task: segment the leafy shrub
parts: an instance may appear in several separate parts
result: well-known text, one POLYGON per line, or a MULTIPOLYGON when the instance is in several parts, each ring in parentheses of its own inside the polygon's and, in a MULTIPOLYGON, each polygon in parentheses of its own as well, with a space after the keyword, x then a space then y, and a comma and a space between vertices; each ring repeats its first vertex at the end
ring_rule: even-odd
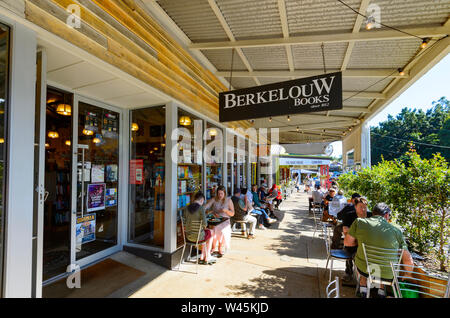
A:
POLYGON ((445 251, 445 247, 449 245, 450 235, 450 180, 448 164, 440 154, 436 154, 430 159, 422 159, 412 148, 402 157, 403 160, 385 161, 384 159, 377 165, 361 170, 356 174, 348 173, 341 176, 339 182, 342 188, 348 193, 358 192, 369 200, 369 207, 372 208, 376 203, 385 202, 391 206, 393 213, 393 219, 403 230, 413 249, 422 254, 428 254, 432 251, 436 251, 439 258, 441 270, 445 270, 448 255, 445 251))

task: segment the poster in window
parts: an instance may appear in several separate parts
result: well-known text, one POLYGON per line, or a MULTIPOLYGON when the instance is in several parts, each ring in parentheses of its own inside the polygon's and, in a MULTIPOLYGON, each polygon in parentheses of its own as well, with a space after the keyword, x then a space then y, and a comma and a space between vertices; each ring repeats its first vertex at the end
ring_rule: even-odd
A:
POLYGON ((101 183, 105 182, 104 180, 105 170, 105 166, 103 165, 92 165, 92 169, 91 174, 92 183, 101 183))
POLYGON ((88 185, 87 196, 87 211, 90 212, 101 210, 105 210, 105 199, 106 185, 107 184, 104 183, 100 184, 90 184, 88 185))
POLYGON ((117 205, 117 188, 108 188, 107 190, 106 188, 105 203, 106 207, 112 207, 117 205))
POLYGON ((96 239, 95 232, 96 234, 96 215, 94 212, 93 214, 89 214, 82 217, 78 217, 77 220, 76 227, 76 231, 77 245, 81 245, 90 242, 95 241, 96 239))
POLYGON ((91 112, 87 111, 85 115, 85 129, 88 130, 95 132, 98 132, 98 117, 96 113, 91 112))
POLYGON ((117 182, 118 178, 118 166, 115 164, 111 165, 107 165, 106 168, 106 182, 117 182))
POLYGON ((139 159, 135 160, 130 160, 130 184, 140 185, 143 184, 143 172, 144 174, 143 167, 143 161, 142 159, 139 159))

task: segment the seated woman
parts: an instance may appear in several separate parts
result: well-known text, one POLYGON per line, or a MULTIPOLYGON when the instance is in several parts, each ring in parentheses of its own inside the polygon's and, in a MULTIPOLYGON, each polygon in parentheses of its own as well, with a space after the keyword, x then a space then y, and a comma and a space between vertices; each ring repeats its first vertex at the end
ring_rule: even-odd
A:
POLYGON ((270 224, 276 222, 276 220, 270 218, 265 211, 255 206, 254 205, 252 192, 247 189, 248 188, 242 188, 241 193, 242 199, 246 201, 248 207, 247 212, 251 215, 255 215, 258 221, 257 227, 260 229, 266 229, 263 224, 270 224))
POLYGON ((212 209, 212 211, 215 217, 225 217, 229 219, 218 225, 214 229, 212 247, 212 251, 215 251, 217 243, 218 245, 218 257, 222 257, 226 250, 230 248, 231 238, 231 224, 229 218, 234 216, 234 208, 233 204, 230 199, 226 195, 226 190, 224 186, 221 185, 217 188, 215 197, 209 200, 206 205, 204 209, 208 210, 212 209))
POLYGON ((187 211, 185 216, 186 220, 186 239, 191 242, 197 242, 197 238, 199 243, 205 243, 204 249, 202 247, 202 252, 199 264, 211 264, 215 263, 215 260, 212 260, 210 253, 213 239, 211 230, 207 229, 207 222, 205 213, 205 209, 203 205, 205 201, 205 198, 202 192, 197 192, 194 197, 194 201, 187 207, 187 211), (201 228, 199 230, 199 224, 201 224, 201 228))

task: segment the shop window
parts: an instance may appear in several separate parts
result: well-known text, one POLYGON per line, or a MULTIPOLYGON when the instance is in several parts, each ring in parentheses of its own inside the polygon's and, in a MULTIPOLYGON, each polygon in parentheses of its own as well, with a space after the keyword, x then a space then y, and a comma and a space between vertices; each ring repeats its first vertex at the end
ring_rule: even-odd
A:
POLYGON ((203 120, 189 113, 179 109, 178 112, 178 134, 179 136, 177 144, 178 154, 177 179, 177 214, 178 218, 177 223, 177 248, 183 244, 183 237, 181 231, 181 217, 186 208, 193 200, 195 193, 199 191, 203 191, 202 177, 203 159, 203 120))
POLYGON ((166 143, 165 118, 166 112, 164 106, 159 106, 131 111, 131 140, 130 163, 130 173, 129 178, 130 182, 129 205, 129 242, 144 245, 164 248, 164 224, 165 202, 165 161, 166 143))
POLYGON ((2 286, 3 268, 4 242, 5 210, 5 186, 7 162, 6 163, 7 153, 7 130, 8 98, 8 90, 9 68, 9 37, 10 35, 9 28, 0 24, 0 190, 1 188, 0 195, 0 297, 2 297, 2 286))
POLYGON ((223 137, 221 129, 207 122, 207 131, 206 129, 207 139, 206 144, 208 145, 206 150, 211 152, 206 154, 209 158, 205 158, 206 164, 205 163, 206 171, 205 170, 206 177, 206 191, 205 195, 207 200, 208 200, 215 196, 216 189, 219 185, 223 185, 223 173, 222 169, 223 155, 223 137))

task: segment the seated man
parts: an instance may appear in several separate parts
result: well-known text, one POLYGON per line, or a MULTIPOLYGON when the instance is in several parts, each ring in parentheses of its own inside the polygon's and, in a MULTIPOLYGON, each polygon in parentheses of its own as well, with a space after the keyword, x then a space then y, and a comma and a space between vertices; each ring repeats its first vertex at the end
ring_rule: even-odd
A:
POLYGON ((329 214, 335 218, 337 218, 337 214, 342 210, 347 203, 347 201, 343 194, 343 190, 339 190, 337 194, 337 195, 334 196, 332 201, 329 204, 329 214))
POLYGON ((232 221, 244 221, 250 225, 249 235, 248 238, 253 240, 257 221, 258 220, 247 212, 251 209, 248 205, 248 200, 242 201, 240 195, 241 197, 241 191, 239 188, 235 187, 233 195, 231 199, 234 206, 235 213, 233 217, 232 216, 232 221))
POLYGON ((346 232, 348 232, 348 229, 356 218, 355 199, 362 197, 358 193, 354 193, 351 198, 351 202, 346 204, 341 211, 337 213, 337 219, 343 221, 343 222, 335 227, 333 233, 331 249, 340 249, 344 225, 346 228, 346 232), (348 218, 346 214, 354 216, 354 218, 348 218), (344 220, 345 217, 345 222, 344 220))
MULTIPOLYGON (((401 262, 403 264, 413 266, 413 261, 408 249, 402 233, 400 229, 389 223, 391 211, 386 203, 378 203, 372 211, 373 216, 369 218, 358 218, 354 221, 345 237, 344 242, 345 246, 357 246, 357 250, 355 260, 356 267, 361 275, 360 280, 360 296, 364 298, 367 294, 367 268, 363 249, 361 243, 381 248, 400 249, 404 250, 401 262)), ((381 276, 383 279, 390 280, 394 277, 391 268, 381 267, 381 276)), ((381 297, 385 297, 384 287, 382 284, 377 294, 381 297)))
MULTIPOLYGON (((352 200, 353 204, 347 213, 343 214, 337 213, 343 220, 342 224, 336 227, 335 229, 340 227, 341 231, 339 235, 339 242, 340 242, 342 234, 346 235, 350 227, 354 221, 358 218, 364 218, 371 217, 372 213, 367 211, 367 207, 368 203, 366 199, 360 196, 356 193, 351 197, 355 197, 352 200)), ((353 280, 353 260, 346 260, 346 269, 345 271, 346 275, 343 279, 343 283, 351 283, 353 280)), ((357 247, 352 246, 344 246, 344 249, 350 254, 355 255, 357 247)), ((334 233, 332 246, 336 243, 337 239, 336 235, 338 234, 334 233)))
POLYGON ((333 199, 336 193, 336 189, 332 188, 330 188, 327 195, 325 196, 324 200, 323 215, 322 220, 323 222, 327 222, 329 219, 333 219, 333 218, 329 213, 329 204, 333 199))

